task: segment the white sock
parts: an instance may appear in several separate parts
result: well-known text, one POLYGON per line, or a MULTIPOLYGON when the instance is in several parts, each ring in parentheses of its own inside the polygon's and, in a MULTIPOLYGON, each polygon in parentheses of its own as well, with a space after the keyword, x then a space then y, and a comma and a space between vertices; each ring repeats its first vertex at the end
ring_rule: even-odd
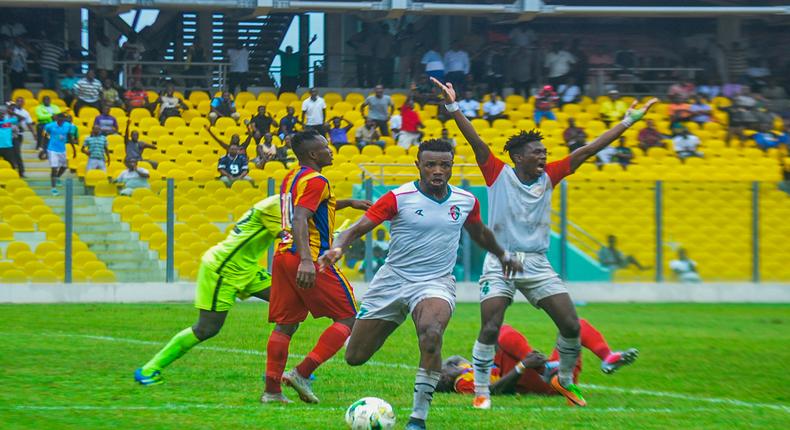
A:
POLYGON ((561 335, 558 335, 557 344, 557 348, 560 358, 558 374, 560 384, 567 387, 569 385, 573 383, 573 372, 578 360, 581 350, 581 343, 579 337, 571 338, 566 338, 561 335))
POLYGON ((414 388, 413 409, 411 417, 422 420, 426 420, 434 392, 440 378, 441 372, 431 371, 421 368, 419 368, 416 375, 414 388))
POLYGON ((483 344, 476 340, 472 352, 472 360, 474 371, 474 377, 475 395, 480 396, 490 396, 490 372, 493 365, 495 354, 495 345, 491 345, 483 344))

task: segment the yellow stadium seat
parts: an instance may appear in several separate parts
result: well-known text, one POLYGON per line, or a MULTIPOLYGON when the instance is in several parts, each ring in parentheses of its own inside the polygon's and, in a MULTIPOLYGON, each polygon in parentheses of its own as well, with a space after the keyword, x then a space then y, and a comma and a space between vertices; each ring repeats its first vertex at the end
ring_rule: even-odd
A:
POLYGON ((91 170, 87 172, 84 179, 87 186, 95 186, 100 183, 107 183, 108 179, 106 172, 100 170, 94 169, 96 170, 91 170))
POLYGON ((112 271, 105 269, 93 272, 90 278, 90 282, 99 283, 114 283, 118 281, 115 275, 112 271))
POLYGON ((17 98, 21 97, 27 99, 35 99, 35 98, 33 94, 29 89, 22 88, 18 88, 13 90, 11 96, 11 100, 15 100, 17 98))
POLYGON ((375 145, 367 145, 362 148, 361 153, 370 157, 373 157, 382 155, 383 153, 382 149, 379 146, 375 145))
POLYGON ((6 220, 8 224, 15 232, 32 232, 36 231, 35 226, 32 219, 28 215, 19 213, 6 220))
POLYGON ((286 105, 292 103, 290 102, 298 101, 300 100, 297 94, 296 94, 292 92, 283 92, 278 96, 279 101, 286 105))
POLYGON ((234 119, 227 117, 221 117, 219 118, 218 118, 213 127, 214 128, 220 131, 223 131, 230 127, 236 126, 236 122, 234 119))
POLYGON ((4 168, 0 168, 0 181, 5 181, 19 178, 19 176, 16 170, 8 169, 4 168))
POLYGON ((51 270, 45 268, 43 269, 35 270, 30 277, 30 281, 34 283, 53 283, 61 281, 61 277, 51 270))
POLYGON ((4 271, 0 277, 1 280, 6 283, 23 283, 28 281, 28 277, 23 271, 16 269, 12 269, 10 270, 4 271))

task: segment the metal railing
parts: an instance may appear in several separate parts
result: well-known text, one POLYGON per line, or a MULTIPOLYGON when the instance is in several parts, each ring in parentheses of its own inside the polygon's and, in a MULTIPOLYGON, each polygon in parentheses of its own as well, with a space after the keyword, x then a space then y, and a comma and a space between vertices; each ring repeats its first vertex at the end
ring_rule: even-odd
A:
POLYGON ((639 96, 646 95, 661 95, 666 94, 666 89, 671 85, 677 82, 677 78, 686 78, 694 82, 698 73, 705 70, 701 68, 663 68, 641 67, 630 68, 616 67, 595 67, 588 70, 589 75, 588 79, 591 83, 591 93, 595 95, 604 95, 609 88, 615 87, 622 93, 639 96), (658 79, 648 80, 641 77, 651 73, 669 73, 673 77, 669 79, 658 79), (637 91, 638 87, 650 87, 652 91, 637 91))

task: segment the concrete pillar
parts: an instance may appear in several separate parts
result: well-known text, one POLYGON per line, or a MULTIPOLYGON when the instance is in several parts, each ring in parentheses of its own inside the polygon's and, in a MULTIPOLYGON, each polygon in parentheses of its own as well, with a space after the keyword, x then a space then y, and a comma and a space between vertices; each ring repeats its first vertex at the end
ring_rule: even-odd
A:
POLYGON ((349 20, 344 19, 345 15, 333 13, 334 14, 326 14, 324 37, 325 35, 325 61, 328 81, 327 84, 330 87, 343 87, 343 78, 346 74, 343 58, 346 49, 345 42, 350 35, 346 33, 347 25, 343 25, 349 20))

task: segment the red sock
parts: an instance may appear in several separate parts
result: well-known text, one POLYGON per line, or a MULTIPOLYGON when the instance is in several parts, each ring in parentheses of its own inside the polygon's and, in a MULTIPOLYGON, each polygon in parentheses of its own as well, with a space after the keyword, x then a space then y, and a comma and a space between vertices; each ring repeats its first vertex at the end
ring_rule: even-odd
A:
POLYGON ((286 365, 288 354, 289 345, 291 338, 283 333, 278 331, 273 331, 268 340, 267 347, 267 354, 265 380, 265 392, 275 394, 281 392, 281 378, 286 365))
POLYGON ((584 319, 580 319, 581 333, 581 340, 582 346, 590 350, 591 351, 602 360, 609 356, 612 352, 605 339, 602 334, 584 319))
POLYGON ((314 348, 300 364, 296 368, 297 372, 302 376, 307 378, 314 372, 316 368, 336 354, 343 345, 351 333, 351 329, 347 325, 336 322, 331 325, 323 332, 314 348))

